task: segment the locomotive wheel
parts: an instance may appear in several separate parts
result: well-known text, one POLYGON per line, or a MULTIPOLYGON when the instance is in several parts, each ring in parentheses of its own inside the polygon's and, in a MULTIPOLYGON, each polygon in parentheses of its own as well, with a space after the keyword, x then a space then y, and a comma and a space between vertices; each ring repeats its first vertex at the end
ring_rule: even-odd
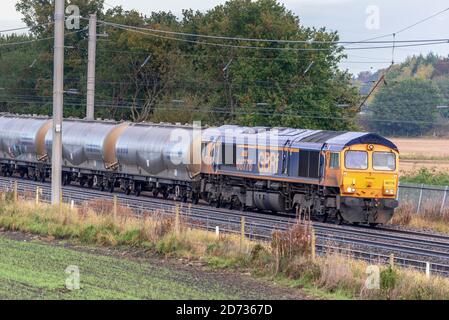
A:
POLYGON ((20 175, 19 173, 20 178, 24 178, 25 174, 25 172, 24 171, 20 171, 20 175))
POLYGON ((323 216, 322 222, 325 223, 326 223, 329 216, 329 211, 326 211, 324 215, 323 216))
POLYGON ((40 180, 42 183, 45 182, 45 176, 46 175, 42 174, 41 173, 40 180))
POLYGON ((84 187, 86 182, 84 178, 81 178, 79 183, 81 187, 84 187))
POLYGON ((111 182, 109 185, 109 189, 108 187, 110 193, 113 193, 114 191, 114 183, 111 182))
POLYGON ((215 205, 216 208, 220 208, 222 204, 221 197, 217 199, 215 205))
POLYGON ((125 193, 126 195, 130 195, 131 191, 131 190, 129 187, 125 189, 125 193))
POLYGON ((89 179, 88 182, 88 184, 87 184, 89 188, 92 188, 94 184, 94 183, 93 179, 89 179))
POLYGON ((337 220, 337 224, 340 225, 342 225, 344 221, 342 216, 341 215, 339 211, 336 216, 337 220))

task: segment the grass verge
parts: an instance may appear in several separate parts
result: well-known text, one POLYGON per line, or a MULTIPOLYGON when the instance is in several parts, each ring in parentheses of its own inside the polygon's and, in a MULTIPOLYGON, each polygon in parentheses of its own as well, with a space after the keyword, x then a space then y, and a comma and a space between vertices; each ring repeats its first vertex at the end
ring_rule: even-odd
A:
POLYGON ((406 226, 412 228, 430 230, 442 233, 449 234, 449 209, 441 209, 441 204, 423 203, 421 211, 418 215, 414 205, 408 202, 404 202, 396 211, 390 223, 394 225, 406 226))
MULTIPOLYGON (((379 266, 379 285, 377 289, 366 289, 368 264, 332 252, 324 257, 314 257, 311 248, 312 230, 310 225, 295 225, 292 229, 285 232, 274 232, 271 243, 243 240, 233 235, 223 235, 217 238, 214 233, 187 228, 181 218, 173 219, 157 213, 136 218, 128 208, 118 208, 116 215, 111 214, 112 204, 100 201, 93 202, 81 209, 71 210, 65 207, 61 210, 47 205, 36 205, 32 202, 4 200, 0 204, 0 226, 8 230, 23 231, 59 239, 67 239, 82 244, 106 246, 128 246, 141 248, 151 253, 167 257, 179 257, 202 261, 213 268, 222 268, 250 271, 254 276, 274 280, 286 286, 298 288, 317 297, 337 299, 345 298, 380 299, 449 299, 449 279, 434 277, 427 280, 423 274, 403 269, 379 266)), ((129 288, 119 297, 126 297, 129 288)), ((14 267, 9 265, 8 271, 13 272, 14 267)), ((16 259, 17 251, 9 259, 16 259)), ((41 260, 36 258, 36 269, 41 260)), ((47 285, 43 279, 41 285, 47 285)), ((32 279, 40 277, 33 275, 32 279)))
POLYGON ((449 186, 449 174, 448 172, 435 169, 421 168, 417 172, 407 173, 401 176, 400 181, 403 182, 408 183, 425 184, 430 185, 449 186))

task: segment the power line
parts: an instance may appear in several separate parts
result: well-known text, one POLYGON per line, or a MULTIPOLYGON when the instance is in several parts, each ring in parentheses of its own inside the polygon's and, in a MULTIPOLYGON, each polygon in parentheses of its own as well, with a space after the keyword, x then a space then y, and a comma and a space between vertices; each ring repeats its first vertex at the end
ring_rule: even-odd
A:
POLYGON ((40 27, 47 26, 55 23, 53 22, 48 22, 50 23, 41 24, 34 26, 30 26, 20 27, 8 29, 0 30, 0 33, 11 32, 23 30, 35 28, 40 27))
MULTIPOLYGON (((182 42, 191 43, 202 45, 206 45, 226 48, 247 49, 263 50, 274 51, 313 51, 329 51, 341 49, 346 50, 361 50, 384 49, 389 49, 394 46, 378 46, 356 47, 345 47, 341 46, 337 47, 321 48, 303 48, 281 47, 264 47, 258 46, 236 45, 227 44, 212 42, 192 40, 160 35, 137 30, 131 26, 123 27, 119 25, 110 25, 113 27, 124 30, 142 34, 147 36, 159 38, 169 40, 173 40, 182 42)), ((409 47, 416 47, 432 45, 445 44, 449 43, 449 39, 445 39, 439 41, 431 42, 402 45, 395 46, 396 48, 409 47)), ((330 42, 326 44, 336 44, 334 43, 330 42)))
MULTIPOLYGON (((22 41, 16 42, 4 43, 0 43, 0 47, 6 47, 19 45, 26 44, 43 41, 54 39, 54 36, 49 36, 51 37, 40 38, 22 41)), ((82 30, 72 31, 74 32, 65 33, 65 35, 63 36, 65 36, 78 33, 84 31, 82 30)))
POLYGON ((371 44, 394 43, 416 43, 427 42, 448 41, 449 39, 414 39, 410 40, 388 41, 336 41, 314 40, 313 39, 307 40, 297 40, 275 39, 251 38, 221 36, 189 33, 166 30, 157 29, 146 27, 140 27, 116 23, 103 21, 98 22, 106 25, 113 26, 119 28, 126 28, 143 31, 157 33, 167 34, 188 37, 204 38, 209 39, 253 42, 279 43, 292 44, 352 44, 367 43, 371 44))
MULTIPOLYGON (((298 114, 284 113, 277 111, 275 115, 273 112, 269 112, 253 111, 255 112, 238 111, 232 112, 228 110, 222 110, 211 107, 203 108, 205 107, 193 107, 193 109, 185 110, 192 113, 200 113, 202 114, 207 113, 227 115, 242 116, 248 115, 253 116, 277 116, 281 117, 285 116, 290 118, 307 119, 334 120, 339 120, 354 121, 358 120, 356 117, 328 116, 322 115, 309 115, 306 113, 298 114)), ((375 118, 367 117, 361 120, 375 122, 394 123, 417 124, 441 124, 438 122, 432 121, 406 120, 386 118, 375 118)), ((180 107, 172 106, 157 106, 152 109, 153 113, 157 111, 165 110, 180 111, 180 107)), ((123 106, 119 105, 115 106, 107 105, 95 105, 99 108, 114 109, 124 109, 131 110, 129 106, 123 106)), ((84 108, 86 104, 81 104, 65 103, 65 105, 84 108)), ((143 109, 143 107, 135 106, 134 109, 143 109)), ((41 104, 41 107, 50 107, 50 105, 46 106, 41 104)), ((24 106, 26 107, 35 108, 35 106, 24 106)))

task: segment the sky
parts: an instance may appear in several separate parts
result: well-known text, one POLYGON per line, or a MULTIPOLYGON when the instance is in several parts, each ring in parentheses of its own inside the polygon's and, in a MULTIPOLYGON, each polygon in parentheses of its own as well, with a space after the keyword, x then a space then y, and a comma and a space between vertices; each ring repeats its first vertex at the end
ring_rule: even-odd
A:
MULTIPOLYGON (((449 7, 449 0, 326 0, 280 0, 285 6, 299 17, 302 24, 307 26, 322 27, 338 32, 342 41, 358 41, 382 35, 391 34, 449 7)), ((393 56, 392 49, 348 50, 348 59, 341 63, 341 69, 347 69, 355 75, 362 71, 370 70, 374 71, 388 66, 392 61, 401 62, 408 56, 415 54, 426 54, 431 51, 445 56, 449 55, 449 43, 445 44, 419 47, 396 48, 393 56)), ((225 2, 225 0, 164 0, 106 0, 106 6, 122 5, 126 9, 136 9, 145 14, 160 10, 171 11, 177 15, 181 14, 182 9, 190 8, 203 11, 225 2)), ((397 34, 396 40, 425 39, 449 39, 449 10, 442 14, 403 32, 397 34)), ((2 0, 0 6, 0 30, 23 25, 20 14, 16 12, 14 6, 17 0, 2 0)), ((389 36, 378 40, 392 40, 392 36, 389 36)))

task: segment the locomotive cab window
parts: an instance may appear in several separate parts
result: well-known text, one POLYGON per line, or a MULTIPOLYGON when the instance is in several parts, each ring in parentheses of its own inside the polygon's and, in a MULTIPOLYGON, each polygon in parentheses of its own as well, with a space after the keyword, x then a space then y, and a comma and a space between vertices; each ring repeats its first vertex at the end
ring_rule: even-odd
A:
POLYGON ((394 153, 388 152, 374 152, 373 155, 373 166, 374 170, 385 171, 392 171, 396 170, 396 156, 394 153))
POLYGON ((368 167, 368 153, 364 151, 347 151, 345 154, 345 166, 347 169, 351 169, 366 170, 368 167))
POLYGON ((330 153, 330 155, 329 168, 334 169, 339 169, 340 167, 340 154, 338 153, 330 153))

